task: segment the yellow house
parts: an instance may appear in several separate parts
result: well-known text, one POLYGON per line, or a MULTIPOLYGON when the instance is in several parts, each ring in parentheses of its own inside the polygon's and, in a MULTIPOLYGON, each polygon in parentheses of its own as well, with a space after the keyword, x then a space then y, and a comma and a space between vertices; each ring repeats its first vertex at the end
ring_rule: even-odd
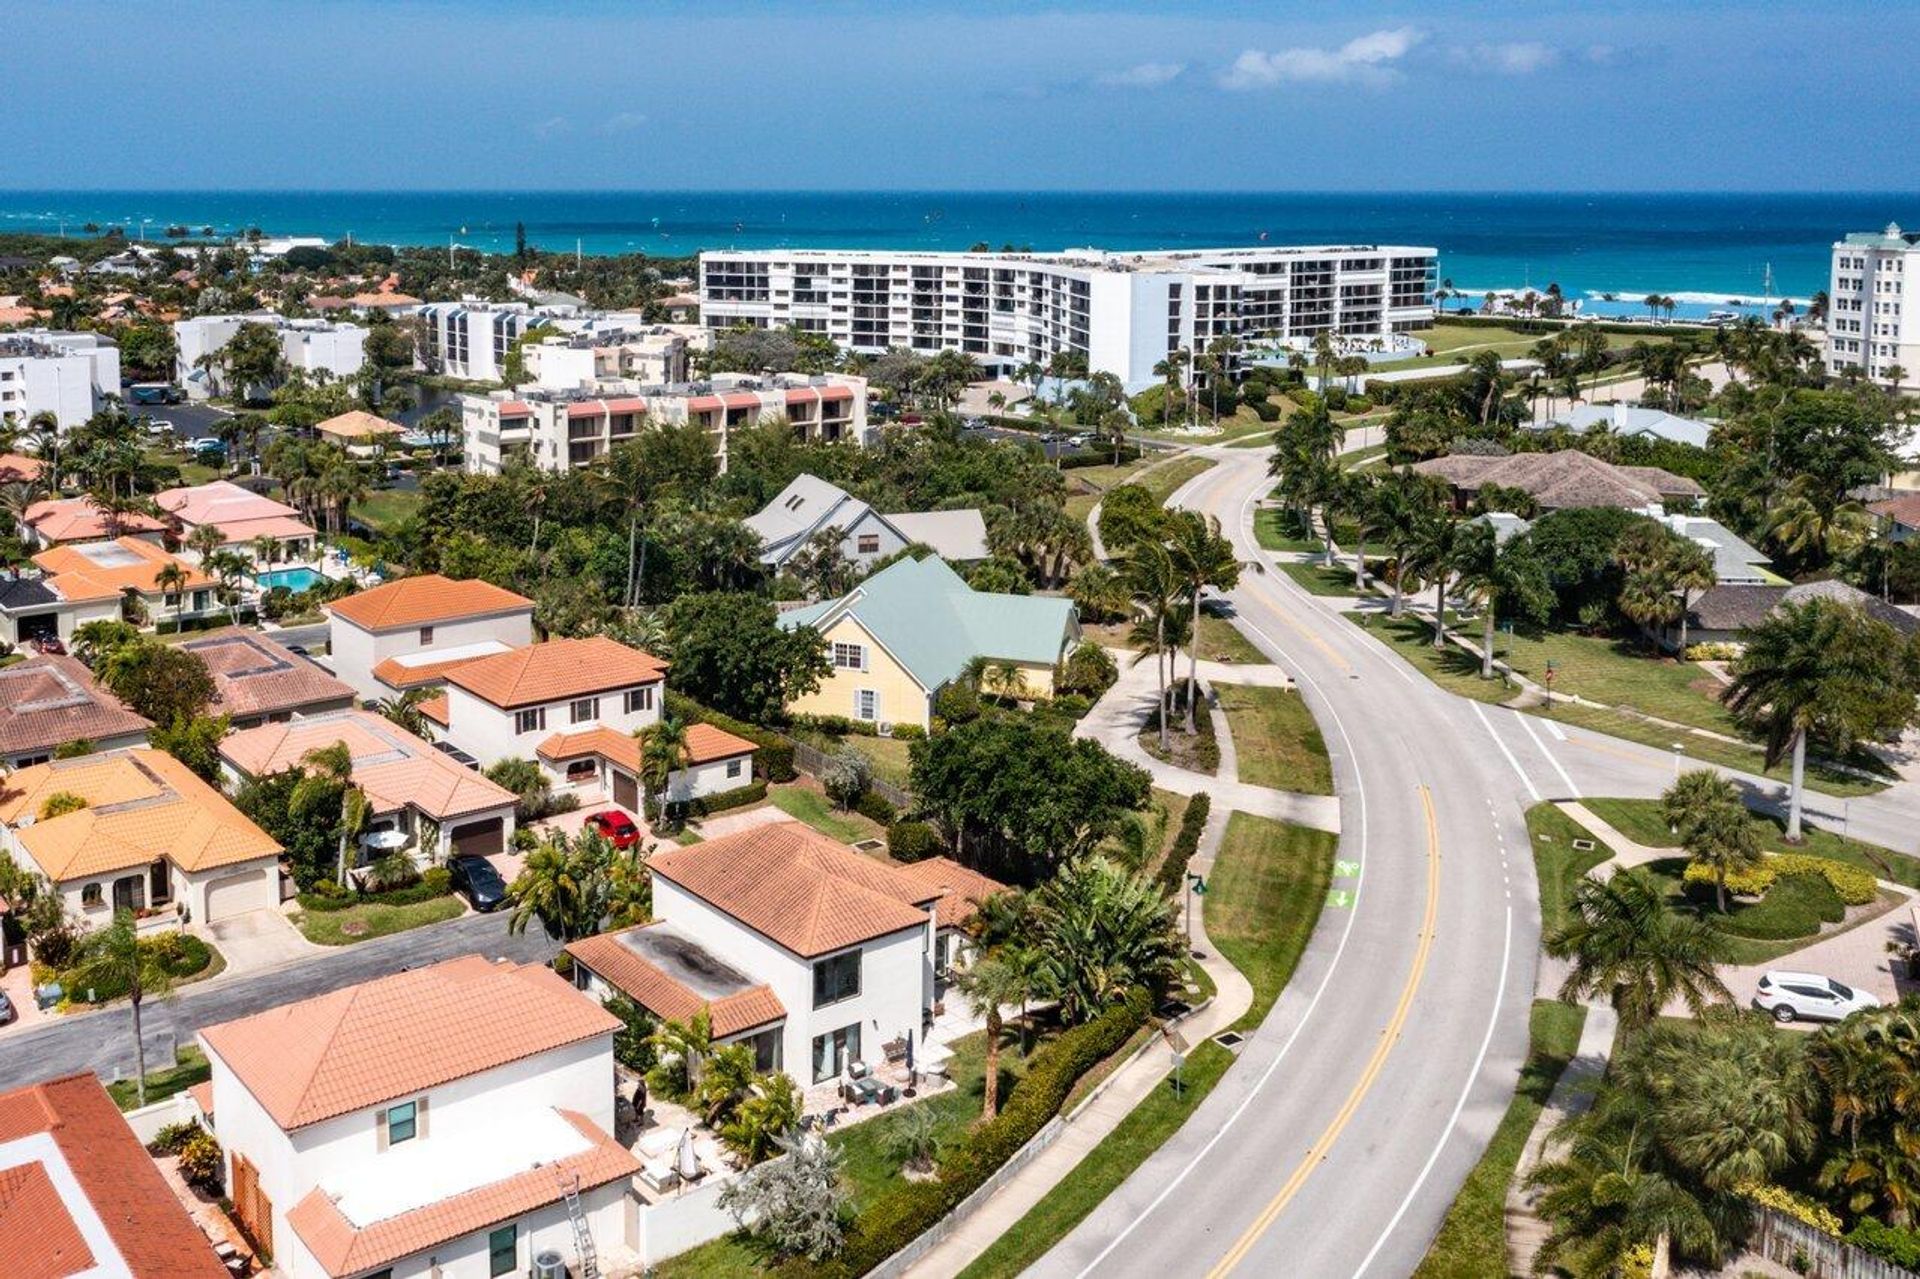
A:
POLYGON ((784 627, 814 626, 826 640, 832 670, 816 691, 794 700, 787 709, 796 714, 830 715, 879 724, 906 723, 929 727, 935 694, 981 658, 989 664, 983 682, 989 690, 1026 698, 1051 697, 1057 665, 1081 636, 1076 613, 1069 599, 974 592, 942 559, 930 555, 921 560, 903 559, 860 583, 844 597, 786 613, 780 619, 784 627))

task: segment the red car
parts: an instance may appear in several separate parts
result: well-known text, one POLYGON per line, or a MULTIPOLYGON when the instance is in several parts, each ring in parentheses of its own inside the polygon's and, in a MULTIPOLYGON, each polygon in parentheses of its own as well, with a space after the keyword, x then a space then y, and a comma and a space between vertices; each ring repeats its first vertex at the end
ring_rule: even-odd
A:
POLYGON ((629 815, 619 810, 606 810, 589 816, 584 824, 606 838, 615 848, 624 850, 631 847, 640 840, 640 830, 629 815))

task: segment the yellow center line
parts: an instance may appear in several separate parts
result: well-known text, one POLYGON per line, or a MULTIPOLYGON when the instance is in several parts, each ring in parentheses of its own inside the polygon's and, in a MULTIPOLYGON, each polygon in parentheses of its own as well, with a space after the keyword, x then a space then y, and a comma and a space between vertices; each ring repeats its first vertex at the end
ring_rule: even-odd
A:
POLYGON ((1220 1279, 1237 1267, 1285 1209, 1326 1156, 1377 1079, 1402 1030, 1428 962, 1434 937, 1439 885, 1439 843, 1436 817, 1429 789, 1423 785, 1419 788, 1429 835, 1427 893, 1423 922, 1411 970, 1394 1012, 1364 1070, 1343 1105, 1287 1181, 1222 1259, 1208 1272, 1207 1279, 1220 1279))
POLYGON ((1295 620, 1277 595, 1261 584, 1252 580, 1244 580, 1243 585, 1262 600, 1293 631, 1316 646, 1331 661, 1344 671, 1352 671, 1352 664, 1320 636, 1295 620))

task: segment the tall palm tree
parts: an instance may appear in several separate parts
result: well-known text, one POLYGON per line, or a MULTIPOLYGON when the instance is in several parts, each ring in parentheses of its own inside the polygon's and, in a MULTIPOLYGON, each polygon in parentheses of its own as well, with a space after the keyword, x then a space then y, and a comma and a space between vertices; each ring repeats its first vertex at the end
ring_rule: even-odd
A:
POLYGON ((1168 622, 1182 589, 1182 581, 1177 567, 1166 545, 1147 541, 1134 547, 1121 562, 1120 573, 1133 600, 1143 613, 1141 638, 1148 640, 1148 645, 1135 644, 1154 653, 1159 681, 1159 742, 1163 753, 1170 750, 1168 683, 1165 659, 1168 641, 1168 622))
POLYGON ((1404 597, 1404 585, 1410 552, 1429 521, 1437 517, 1441 503, 1433 482, 1406 466, 1391 473, 1379 486, 1371 511, 1369 531, 1387 545, 1392 557, 1392 595, 1388 616, 1396 618, 1401 615, 1404 597))
POLYGON ((654 806, 657 813, 664 813, 672 775, 686 767, 688 762, 687 731, 685 723, 676 717, 669 716, 635 731, 634 736, 639 748, 641 781, 646 789, 642 804, 658 795, 654 806))
POLYGON ((1356 534, 1354 578, 1356 591, 1366 591, 1368 584, 1366 546, 1374 528, 1374 509, 1380 485, 1379 477, 1371 471, 1349 470, 1341 473, 1339 505, 1355 520, 1356 534))
POLYGON ((1483 613, 1481 678, 1492 679, 1494 642, 1498 615, 1503 612, 1519 613, 1537 621, 1544 621, 1554 600, 1545 572, 1533 553, 1531 541, 1522 535, 1502 544, 1490 524, 1476 523, 1465 526, 1453 559, 1461 595, 1477 602, 1483 613))
POLYGON ((1001 1008, 1021 1001, 1024 995, 1024 984, 1016 971, 1001 959, 989 955, 954 973, 952 982, 965 999, 972 1013, 984 1019, 987 1040, 984 1078, 982 1120, 990 1120, 998 1113, 999 1061, 1004 1028, 1001 1008))
POLYGON ((1431 580, 1436 589, 1436 602, 1433 647, 1440 649, 1445 647, 1447 592, 1463 547, 1462 525, 1449 511, 1439 510, 1422 522, 1404 557, 1416 573, 1431 580))
POLYGON ((134 913, 120 909, 110 924, 89 934, 82 945, 80 960, 68 974, 67 984, 73 991, 126 989, 131 1008, 137 1072, 136 1089, 138 1104, 146 1105, 146 1061, 142 1030, 142 1005, 148 997, 165 999, 174 986, 172 975, 152 948, 141 948, 134 913))
POLYGON ((349 865, 348 847, 364 832, 371 811, 367 795, 354 783, 352 754, 343 741, 310 750, 301 762, 302 777, 293 787, 289 797, 289 814, 299 821, 312 813, 324 802, 338 795, 339 813, 335 826, 337 845, 337 882, 346 885, 349 865))
POLYGON ((1762 855, 1755 827, 1744 806, 1736 800, 1731 804, 1715 804, 1693 816, 1683 838, 1683 847, 1692 861, 1712 870, 1715 876, 1717 907, 1720 914, 1727 913, 1726 885, 1729 874, 1752 869, 1760 864, 1762 855))
POLYGON ((1208 586, 1229 591, 1237 584, 1240 570, 1230 542, 1221 535, 1219 519, 1190 511, 1176 511, 1170 517, 1168 552, 1185 589, 1193 618, 1193 638, 1189 645, 1190 663, 1187 687, 1186 733, 1197 733, 1196 707, 1198 696, 1197 672, 1199 623, 1201 596, 1208 586))
POLYGON ((1545 949, 1553 958, 1572 961, 1559 996, 1570 1003, 1593 995, 1608 998, 1625 1031, 1650 1025, 1671 1000, 1681 998, 1696 1016, 1711 1002, 1731 999, 1714 966, 1725 955, 1724 939, 1705 922, 1669 910, 1661 890, 1641 870, 1623 869, 1604 881, 1588 875, 1574 889, 1568 921, 1544 940, 1545 949))
POLYGON ((180 626, 184 608, 184 589, 189 579, 186 569, 177 562, 169 561, 155 574, 155 585, 161 590, 163 606, 171 599, 177 632, 180 626))
POLYGON ((187 538, 185 544, 188 549, 194 552, 203 564, 212 555, 222 549, 226 543, 225 535, 218 526, 211 524, 202 524, 197 526, 187 538))

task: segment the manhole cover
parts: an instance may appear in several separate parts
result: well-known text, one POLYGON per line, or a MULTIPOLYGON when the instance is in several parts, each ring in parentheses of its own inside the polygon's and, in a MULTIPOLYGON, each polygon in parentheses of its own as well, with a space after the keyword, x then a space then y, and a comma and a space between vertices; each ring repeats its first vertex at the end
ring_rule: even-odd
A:
POLYGON ((865 852, 878 851, 884 847, 884 841, 877 839, 865 839, 851 845, 857 850, 865 852))
POLYGON ((1229 1048, 1239 1045, 1244 1037, 1237 1031, 1227 1031, 1214 1036, 1215 1042, 1229 1048))

